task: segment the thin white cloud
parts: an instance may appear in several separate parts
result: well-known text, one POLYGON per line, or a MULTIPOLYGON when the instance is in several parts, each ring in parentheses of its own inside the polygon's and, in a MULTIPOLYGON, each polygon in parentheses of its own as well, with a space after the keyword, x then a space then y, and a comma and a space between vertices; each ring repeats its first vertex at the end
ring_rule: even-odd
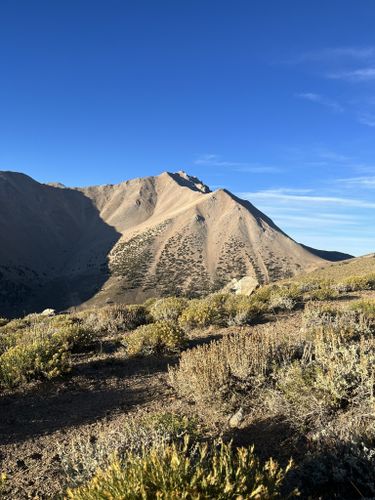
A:
POLYGON ((257 173, 274 173, 282 171, 279 167, 269 165, 265 165, 256 163, 250 163, 230 161, 221 160, 221 156, 214 154, 205 154, 198 157, 194 162, 194 164, 202 166, 228 168, 228 169, 240 172, 257 173))
POLYGON ((359 225, 359 222, 349 217, 336 217, 335 214, 329 214, 329 216, 321 216, 318 214, 314 216, 302 215, 278 215, 278 223, 284 224, 289 226, 305 228, 310 225, 318 224, 320 228, 323 227, 335 227, 338 225, 359 225))
POLYGON ((332 161, 338 163, 347 163, 352 162, 353 158, 347 155, 330 150, 324 149, 318 149, 316 152, 317 156, 322 159, 332 161))
POLYGON ((343 106, 342 106, 337 102, 320 94, 308 92, 304 92, 306 93, 302 93, 296 94, 296 97, 315 103, 322 105, 330 109, 335 112, 342 113, 344 110, 343 106))
POLYGON ((342 207, 363 208, 368 208, 375 209, 375 203, 364 200, 349 198, 326 196, 312 196, 295 194, 289 190, 270 190, 272 189, 255 192, 244 192, 239 194, 240 197, 247 199, 250 201, 255 200, 276 200, 280 202, 299 202, 304 205, 309 204, 315 205, 318 204, 335 204, 342 207))
POLYGON ((349 187, 356 187, 371 188, 375 188, 375 176, 359 176, 361 177, 356 177, 343 179, 339 179, 338 182, 349 187))
POLYGON ((366 67, 357 69, 341 71, 330 73, 329 72, 326 76, 331 79, 336 79, 349 81, 354 82, 362 82, 371 81, 375 80, 375 67, 366 67))

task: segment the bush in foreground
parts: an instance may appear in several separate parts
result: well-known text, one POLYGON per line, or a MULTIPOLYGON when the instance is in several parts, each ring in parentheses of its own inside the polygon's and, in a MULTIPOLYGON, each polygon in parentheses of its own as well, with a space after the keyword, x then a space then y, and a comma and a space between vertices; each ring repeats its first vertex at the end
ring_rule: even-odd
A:
POLYGON ((280 498, 280 489, 284 479, 292 464, 283 469, 271 459, 264 465, 257 459, 252 448, 233 449, 231 445, 218 441, 211 445, 199 443, 192 447, 188 435, 182 444, 172 443, 146 449, 139 455, 130 452, 122 460, 116 459, 107 469, 98 471, 89 483, 77 489, 68 489, 67 497, 74 500, 93 500, 109 498, 118 498, 129 500, 138 498, 171 500, 209 498, 226 500, 244 498, 265 499, 280 498))
POLYGON ((43 378, 49 379, 60 375, 70 369, 70 363, 71 353, 84 349, 92 343, 93 338, 90 332, 83 328, 80 322, 67 316, 58 316, 51 318, 36 316, 33 323, 30 319, 12 321, 0 329, 0 386, 7 388, 15 387, 31 380, 43 378))
POLYGON ((294 354, 296 347, 293 338, 281 337, 278 331, 259 327, 252 334, 244 333, 228 336, 219 341, 183 352, 178 366, 170 368, 169 373, 170 382, 179 395, 197 404, 202 412, 214 418, 218 415, 226 415, 239 406, 246 405, 249 400, 256 398, 275 365, 287 363, 294 354))
POLYGON ((128 455, 139 456, 144 453, 146 449, 161 447, 174 442, 181 443, 186 435, 190 436, 191 443, 197 441, 200 436, 196 421, 174 413, 159 413, 150 415, 138 415, 127 417, 115 426, 95 436, 87 435, 81 435, 75 439, 66 447, 60 449, 61 468, 65 476, 60 487, 65 490, 66 486, 77 487, 91 480, 98 469, 107 469, 115 457, 122 461, 124 457, 128 455))

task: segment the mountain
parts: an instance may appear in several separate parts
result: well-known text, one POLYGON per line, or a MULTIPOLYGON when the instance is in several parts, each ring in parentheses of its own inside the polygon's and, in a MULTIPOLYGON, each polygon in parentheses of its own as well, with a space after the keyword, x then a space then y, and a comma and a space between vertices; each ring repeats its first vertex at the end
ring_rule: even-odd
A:
POLYGON ((337 262, 352 259, 355 257, 352 255, 336 251, 331 251, 321 250, 315 249, 305 245, 301 244, 301 246, 307 250, 315 255, 331 262, 337 262))
POLYGON ((11 172, 0 172, 0 232, 3 236, 0 248, 0 314, 16 314, 51 307, 60 309, 85 303, 95 304, 113 301, 136 302, 154 295, 181 294, 196 296, 221 288, 233 278, 253 276, 262 283, 289 276, 324 265, 326 261, 293 240, 278 228, 270 219, 251 204, 222 189, 213 192, 199 180, 183 172, 171 173, 165 172, 158 176, 133 179, 119 184, 78 188, 68 188, 60 184, 41 184, 23 174, 11 172))

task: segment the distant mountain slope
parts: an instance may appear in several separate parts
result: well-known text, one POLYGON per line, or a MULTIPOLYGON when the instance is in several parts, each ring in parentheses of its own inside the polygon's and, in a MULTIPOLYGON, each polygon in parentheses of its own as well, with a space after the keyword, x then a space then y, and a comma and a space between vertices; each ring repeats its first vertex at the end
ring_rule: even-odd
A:
POLYGON ((164 173, 158 176, 135 179, 118 184, 70 189, 59 184, 47 185, 41 184, 22 174, 3 171, 0 175, 0 233, 7 236, 0 247, 0 314, 12 314, 49 307, 62 308, 80 304, 91 298, 95 304, 110 301, 140 301, 152 295, 178 294, 199 295, 219 289, 232 279, 248 275, 256 277, 261 282, 267 282, 321 266, 325 261, 287 236, 273 222, 250 203, 239 199, 226 190, 212 191, 199 180, 184 173, 164 173))
POLYGON ((336 262, 351 259, 355 257, 352 255, 336 251, 331 251, 321 250, 315 249, 305 245, 301 244, 301 246, 307 250, 315 255, 324 259, 331 262, 336 262))

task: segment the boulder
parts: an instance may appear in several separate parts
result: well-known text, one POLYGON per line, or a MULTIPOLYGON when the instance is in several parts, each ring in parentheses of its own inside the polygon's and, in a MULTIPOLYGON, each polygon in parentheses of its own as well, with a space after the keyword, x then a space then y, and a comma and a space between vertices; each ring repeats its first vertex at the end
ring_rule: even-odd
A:
POLYGON ((51 308, 48 308, 44 310, 40 313, 42 316, 54 316, 56 314, 55 310, 51 308))
POLYGON ((246 276, 240 279, 234 278, 225 288, 226 291, 230 291, 236 294, 250 295, 260 286, 259 281, 255 277, 251 276, 246 276))

